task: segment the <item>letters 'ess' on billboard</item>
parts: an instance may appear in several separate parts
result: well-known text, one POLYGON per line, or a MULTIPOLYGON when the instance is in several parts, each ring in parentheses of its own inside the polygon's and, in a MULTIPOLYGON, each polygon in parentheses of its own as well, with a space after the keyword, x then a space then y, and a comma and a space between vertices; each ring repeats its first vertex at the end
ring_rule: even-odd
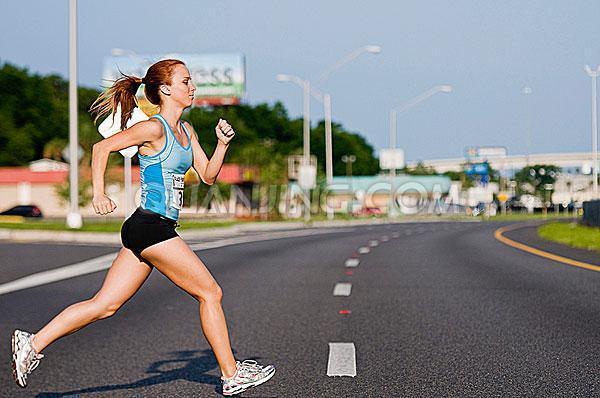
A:
MULTIPOLYGON (((190 71, 192 80, 196 87, 194 106, 209 106, 232 105, 238 104, 245 93, 245 58, 243 54, 233 53, 226 53, 222 54, 171 54, 155 56, 139 55, 128 55, 108 57, 104 59, 103 86, 109 86, 117 79, 122 77, 121 73, 141 77, 145 76, 147 69, 154 63, 163 59, 178 59, 184 62, 190 71)), ((151 107, 143 97, 143 85, 138 92, 141 108, 151 107)))

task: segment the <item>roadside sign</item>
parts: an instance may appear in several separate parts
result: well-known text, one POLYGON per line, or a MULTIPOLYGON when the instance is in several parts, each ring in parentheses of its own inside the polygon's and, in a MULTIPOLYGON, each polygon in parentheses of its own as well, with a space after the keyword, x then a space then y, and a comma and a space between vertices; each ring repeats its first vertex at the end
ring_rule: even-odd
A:
POLYGON ((384 170, 395 169, 402 169, 405 165, 404 150, 398 149, 385 148, 380 150, 380 168, 384 170))
POLYGON ((303 189, 312 189, 316 188, 316 166, 308 164, 310 165, 301 165, 299 169, 298 182, 299 186, 303 189))

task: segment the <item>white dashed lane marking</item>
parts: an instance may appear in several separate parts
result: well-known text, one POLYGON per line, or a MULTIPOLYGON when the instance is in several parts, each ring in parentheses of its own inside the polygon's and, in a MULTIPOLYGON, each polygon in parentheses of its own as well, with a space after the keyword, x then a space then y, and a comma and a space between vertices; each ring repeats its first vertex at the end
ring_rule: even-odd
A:
POLYGON ((332 343, 329 343, 329 353, 327 369, 327 376, 331 377, 334 376, 346 376, 355 377, 357 373, 356 366, 356 351, 354 343, 340 342, 336 342, 332 343))
POLYGON ((333 291, 333 295, 336 296, 350 296, 351 292, 352 284, 350 283, 336 283, 336 284, 333 291))
POLYGON ((368 247, 360 247, 358 250, 359 253, 362 254, 366 254, 370 253, 370 248, 368 247))
POLYGON ((349 267, 350 268, 359 266, 360 260, 356 258, 350 258, 345 261, 345 267, 349 267))

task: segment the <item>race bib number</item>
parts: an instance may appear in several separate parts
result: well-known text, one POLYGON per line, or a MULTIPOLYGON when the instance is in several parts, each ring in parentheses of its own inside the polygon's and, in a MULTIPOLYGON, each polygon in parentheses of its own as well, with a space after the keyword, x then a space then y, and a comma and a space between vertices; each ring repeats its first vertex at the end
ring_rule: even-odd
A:
POLYGON ((171 207, 181 210, 183 206, 184 181, 184 174, 172 174, 172 193, 171 198, 172 200, 171 207))

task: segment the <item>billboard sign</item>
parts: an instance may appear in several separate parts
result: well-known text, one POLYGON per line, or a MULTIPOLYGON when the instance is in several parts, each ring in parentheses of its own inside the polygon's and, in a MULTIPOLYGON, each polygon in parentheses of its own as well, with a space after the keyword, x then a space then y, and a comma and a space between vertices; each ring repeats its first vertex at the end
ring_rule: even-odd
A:
MULTIPOLYGON (((104 59, 103 85, 107 86, 122 76, 121 73, 141 77, 145 76, 147 69, 154 63, 163 59, 178 59, 184 62, 190 71, 192 80, 196 87, 194 106, 213 106, 239 104, 240 100, 245 94, 245 58, 243 54, 235 53, 211 54, 180 54, 174 53, 162 55, 140 55, 128 54, 108 57, 104 59)), ((143 90, 138 91, 138 97, 143 98, 143 90)))
POLYGON ((507 156, 507 151, 505 147, 484 146, 482 147, 469 147, 465 148, 465 158, 470 161, 482 161, 494 159, 503 158, 507 156))

